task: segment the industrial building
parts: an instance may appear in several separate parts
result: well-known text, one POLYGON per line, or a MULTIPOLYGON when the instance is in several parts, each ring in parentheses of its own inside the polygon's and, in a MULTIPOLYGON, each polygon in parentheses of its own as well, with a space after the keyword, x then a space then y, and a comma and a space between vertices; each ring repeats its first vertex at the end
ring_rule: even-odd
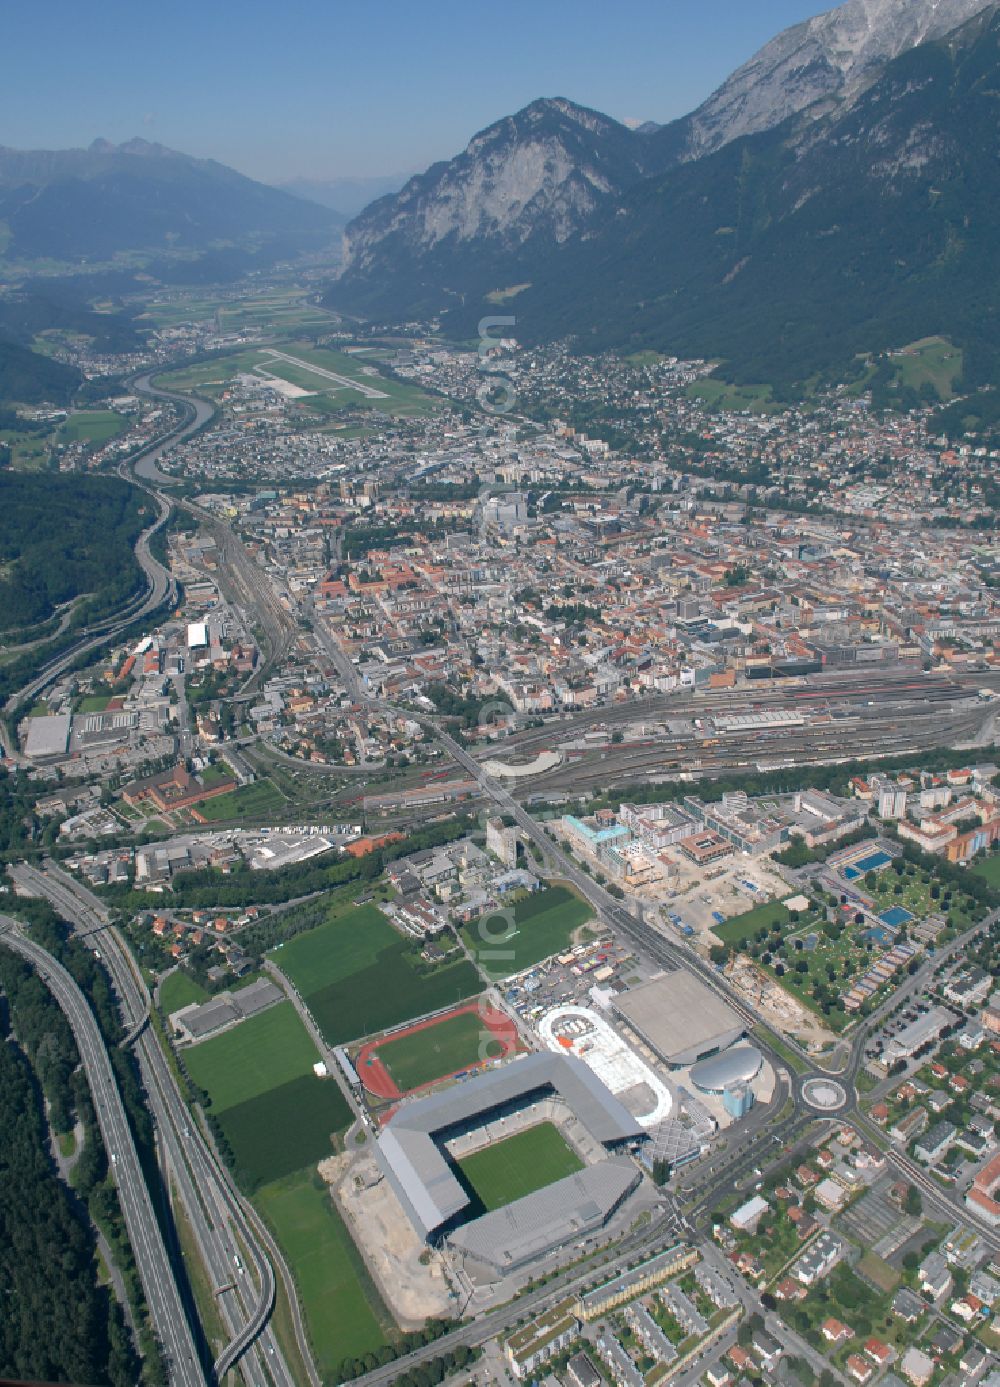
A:
POLYGON ((562 1004, 544 1015, 537 1024, 538 1033, 549 1049, 559 1054, 574 1054, 580 1057, 610 1091, 621 1099, 644 1128, 655 1128, 670 1116, 674 1099, 666 1084, 611 1026, 607 1021, 592 1008, 573 1004, 562 1004))
POLYGON ((684 1068, 726 1049, 743 1035, 744 1025, 739 1016, 711 990, 684 970, 678 970, 623 993, 614 999, 614 1009, 623 1021, 671 1068, 684 1068))
POLYGON ((34 760, 43 760, 64 755, 68 746, 71 724, 71 714, 41 715, 27 719, 27 732, 24 750, 26 756, 34 760))
POLYGON ((933 1007, 926 1012, 920 1015, 911 1023, 899 1030, 897 1034, 890 1039, 886 1048, 886 1058, 889 1063, 910 1057, 923 1046, 938 1039, 945 1029, 954 1023, 956 1018, 943 1007, 933 1007))
MULTIPOLYGON (((482 1127, 501 1116, 521 1112, 540 1100, 553 1099, 563 1102, 595 1144, 612 1152, 644 1139, 643 1129, 585 1063, 573 1057, 538 1052, 478 1075, 454 1087, 403 1105, 384 1128, 375 1146, 376 1159, 409 1217, 424 1238, 431 1239, 456 1228, 473 1203, 445 1150, 445 1143, 482 1127)), ((574 1183, 580 1176, 571 1176, 539 1192, 560 1203, 545 1202, 535 1216, 548 1218, 553 1237, 572 1226, 575 1217, 581 1225, 593 1222, 602 1207, 616 1207, 614 1170, 601 1177, 584 1172, 583 1187, 574 1183), (576 1191, 579 1205, 570 1209, 576 1191)), ((522 1254, 530 1232, 517 1201, 500 1214, 513 1212, 507 1225, 509 1263, 522 1254)), ((470 1230, 464 1235, 467 1249, 481 1246, 470 1230)), ((504 1222, 497 1219, 491 1231, 499 1237, 504 1222)), ((589 1169, 601 1170, 601 1161, 589 1169)), ((505 1255, 497 1245, 495 1256, 505 1255)))
POLYGON ((186 1040, 193 1043, 203 1039, 230 1025, 255 1015, 284 999, 285 993, 269 979, 261 978, 239 990, 222 992, 204 1003, 190 1005, 173 1014, 171 1020, 176 1030, 186 1040))

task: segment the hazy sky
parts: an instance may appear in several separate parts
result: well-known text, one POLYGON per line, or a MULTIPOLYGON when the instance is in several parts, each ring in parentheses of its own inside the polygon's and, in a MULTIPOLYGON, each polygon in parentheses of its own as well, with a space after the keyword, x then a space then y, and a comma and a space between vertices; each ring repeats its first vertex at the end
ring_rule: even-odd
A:
POLYGON ((197 155, 214 157, 258 178, 365 176, 417 169, 458 152, 475 131, 539 96, 562 95, 621 119, 665 121, 691 110, 737 65, 783 27, 831 7, 832 0, 510 0, 492 4, 471 0, 372 0, 366 5, 336 0, 171 0, 137 4, 135 0, 4 0, 3 9, 3 79, 0 85, 0 143, 25 148, 83 145, 99 135, 117 142, 137 134, 197 155))

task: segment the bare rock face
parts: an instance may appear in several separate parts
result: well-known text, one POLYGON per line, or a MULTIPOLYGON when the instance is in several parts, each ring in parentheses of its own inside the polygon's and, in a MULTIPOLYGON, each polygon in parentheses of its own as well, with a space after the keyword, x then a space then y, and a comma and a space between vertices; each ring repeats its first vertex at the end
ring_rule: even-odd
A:
POLYGON ((940 38, 987 7, 988 0, 849 0, 846 4, 783 31, 731 75, 713 95, 685 120, 689 128, 683 156, 688 159, 708 154, 734 139, 773 128, 792 115, 815 108, 820 115, 835 103, 850 101, 877 77, 887 62, 928 39, 940 38))
MULTIPOLYGON (((523 291, 558 278, 583 243, 607 236, 610 223, 640 213, 639 202, 660 208, 659 182, 696 167, 744 136, 765 135, 793 117, 792 137, 803 150, 824 137, 827 122, 847 115, 871 92, 891 62, 994 11, 997 0, 849 0, 843 5, 784 31, 762 48, 693 113, 662 127, 649 123, 635 130, 562 98, 539 100, 475 135, 461 154, 410 179, 402 189, 371 204, 346 226, 342 276, 329 288, 326 303, 352 312, 423 318, 481 301, 484 296, 523 291)), ((905 148, 893 146, 885 171, 902 177, 925 166, 941 142, 915 128, 905 148)), ((673 254, 669 237, 651 255, 651 264, 673 254)), ((815 195, 815 186, 800 189, 803 205, 815 195)), ((877 111, 867 117, 877 128, 877 111)))
POLYGON ((568 238, 588 218, 603 197, 622 190, 642 174, 643 140, 618 122, 561 98, 540 100, 478 133, 459 156, 411 179, 399 193, 375 202, 350 224, 345 235, 345 266, 365 268, 378 247, 387 242, 428 250, 449 239, 456 243, 483 240, 514 248, 536 235, 558 244, 568 238))

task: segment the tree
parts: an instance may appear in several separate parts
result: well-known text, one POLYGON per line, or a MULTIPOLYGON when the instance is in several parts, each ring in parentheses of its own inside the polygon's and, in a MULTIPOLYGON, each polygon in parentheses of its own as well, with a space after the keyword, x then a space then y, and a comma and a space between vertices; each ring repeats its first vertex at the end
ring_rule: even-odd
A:
POLYGON ((922 1212, 923 1207, 921 1194, 917 1186, 910 1184, 907 1189, 904 1206, 907 1214, 914 1217, 918 1217, 922 1212))

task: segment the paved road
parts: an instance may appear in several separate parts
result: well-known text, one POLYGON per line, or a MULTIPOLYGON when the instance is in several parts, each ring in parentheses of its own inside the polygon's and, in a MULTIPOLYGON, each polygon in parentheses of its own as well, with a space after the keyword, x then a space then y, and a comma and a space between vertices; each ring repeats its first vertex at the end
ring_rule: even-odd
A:
POLYGON ((148 584, 147 592, 138 605, 131 603, 114 617, 86 628, 86 633, 68 650, 48 662, 37 676, 8 698, 2 709, 3 716, 9 716, 22 704, 36 697, 38 693, 72 665, 84 653, 106 643, 133 622, 139 620, 160 606, 169 593, 176 590, 169 571, 150 553, 150 541, 166 522, 170 504, 157 497, 158 509, 155 520, 142 532, 135 546, 136 557, 146 576, 148 584))
MULTIPOLYGON (((538 846, 544 857, 586 897, 604 919, 666 969, 685 968, 720 995, 759 1035, 773 1034, 770 1027, 718 973, 693 954, 665 939, 660 933, 636 917, 552 843, 545 831, 503 786, 499 786, 435 718, 411 713, 477 782, 481 790, 502 810, 512 816, 528 838, 538 846)), ((899 1000, 892 997, 853 1035, 848 1063, 836 1076, 847 1092, 847 1102, 837 1117, 847 1121, 857 1121, 857 1095, 853 1084, 861 1063, 866 1035, 899 1000)), ((891 1162, 939 1206, 947 1206, 949 1213, 969 1220, 971 1212, 936 1185, 923 1170, 901 1153, 891 1150, 886 1153, 891 1162)), ((794 1042, 781 1036, 782 1046, 796 1053, 805 1070, 795 1078, 796 1100, 801 1103, 802 1086, 811 1079, 826 1077, 828 1072, 794 1042)), ((342 653, 337 665, 353 696, 390 711, 393 706, 367 696, 351 663, 342 653)), ((964 947, 969 938, 997 918, 995 914, 948 947, 948 956, 964 947)), ((904 998, 926 982, 927 964, 913 982, 903 986, 904 998)), ((977 1219, 973 1219, 991 1247, 999 1240, 977 1219)), ((778 1071, 783 1063, 778 1052, 771 1050, 771 1059, 778 1071)), ((864 1135, 881 1143, 885 1139, 868 1127, 864 1135)), ((785 1137, 797 1129, 789 1123, 783 1130, 785 1137)), ((929 964, 938 966, 943 958, 939 953, 929 964)))
MULTIPOLYGON (((31 699, 73 664, 80 655, 107 642, 133 622, 139 620, 160 606, 164 599, 176 593, 176 586, 170 573, 150 552, 151 540, 167 521, 171 505, 170 500, 155 488, 156 483, 176 484, 176 480, 160 473, 155 464, 164 451, 201 427, 214 414, 214 408, 206 402, 156 391, 149 383, 148 374, 135 381, 134 386, 139 393, 170 400, 181 405, 184 412, 181 422, 154 441, 142 452, 121 465, 121 476, 137 481, 157 503, 156 519, 141 533, 135 547, 136 557, 146 576, 148 587, 145 594, 132 600, 114 616, 93 624, 81 633, 81 638, 68 650, 47 663, 40 673, 7 700, 0 712, 3 717, 12 714, 19 705, 31 699), (129 468, 135 476, 130 478, 129 468)), ((6 755, 13 756, 16 749, 7 745, 4 737, 6 755)))
MULTIPOLYGON (((228 572, 240 602, 259 616, 270 648, 266 659, 251 679, 260 679, 264 671, 280 662, 297 634, 297 623, 279 597, 268 575, 252 559, 231 527, 189 501, 180 501, 181 505, 214 535, 219 553, 220 567, 228 572)), ((174 393, 154 386, 149 373, 132 382, 137 392, 151 398, 171 401, 187 411, 187 422, 165 442, 148 450, 130 464, 137 479, 161 487, 177 486, 180 479, 160 471, 156 463, 168 446, 173 446, 204 426, 216 411, 212 404, 197 397, 174 393)))
MULTIPOLYGON (((232 1338, 215 1365, 218 1379, 236 1362, 250 1387, 296 1387, 269 1323, 275 1295, 274 1273, 241 1197, 212 1153, 184 1103, 168 1063, 151 1028, 139 1033, 136 1050, 149 1105, 167 1158, 168 1167, 212 1284, 221 1318, 232 1338)), ((114 984, 129 1036, 137 1030, 137 1022, 151 1003, 122 937, 108 923, 106 910, 97 898, 53 863, 46 863, 44 873, 22 863, 9 872, 20 888, 45 897, 91 947, 98 948, 114 984)), ((310 1361, 306 1344, 304 1358, 310 1361)))
POLYGON ((118 1188, 124 1219, 149 1309, 153 1327, 165 1355, 170 1382, 182 1387, 204 1387, 205 1381, 169 1257, 156 1218, 104 1041, 87 1001, 68 971, 42 947, 20 934, 16 922, 5 916, 0 917, 0 942, 22 956, 35 967, 63 1009, 72 1028, 93 1097, 94 1107, 118 1188))

